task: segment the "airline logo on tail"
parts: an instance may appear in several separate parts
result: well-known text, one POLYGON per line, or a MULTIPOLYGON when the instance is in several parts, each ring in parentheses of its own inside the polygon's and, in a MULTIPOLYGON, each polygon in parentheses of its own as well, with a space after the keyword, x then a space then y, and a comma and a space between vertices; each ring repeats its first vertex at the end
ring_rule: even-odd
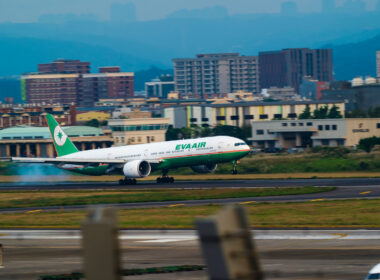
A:
POLYGON ((61 128, 62 127, 57 126, 54 130, 54 137, 55 143, 59 146, 63 146, 65 143, 67 139, 67 136, 61 128))

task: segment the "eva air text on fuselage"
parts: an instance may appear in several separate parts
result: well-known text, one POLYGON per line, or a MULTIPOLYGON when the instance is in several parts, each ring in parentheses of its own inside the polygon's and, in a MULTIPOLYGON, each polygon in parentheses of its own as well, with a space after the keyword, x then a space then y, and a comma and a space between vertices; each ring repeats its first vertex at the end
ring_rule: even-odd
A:
POLYGON ((199 142, 201 143, 187 144, 180 144, 176 145, 176 150, 190 149, 201 148, 205 148, 206 144, 206 142, 199 142))

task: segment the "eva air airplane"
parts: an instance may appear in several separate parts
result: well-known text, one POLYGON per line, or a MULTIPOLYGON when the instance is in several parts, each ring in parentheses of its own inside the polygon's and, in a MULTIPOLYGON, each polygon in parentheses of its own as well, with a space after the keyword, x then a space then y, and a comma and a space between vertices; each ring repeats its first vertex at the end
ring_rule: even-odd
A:
POLYGON ((70 171, 87 175, 105 175, 118 174, 123 175, 126 177, 118 182, 121 184, 136 184, 136 179, 149 176, 152 171, 161 170, 163 175, 157 179, 157 183, 174 183, 174 178, 168 176, 168 170, 183 167, 191 167, 195 172, 202 173, 209 173, 215 171, 218 163, 232 162, 233 166, 232 174, 237 174, 236 166, 238 160, 247 155, 250 151, 249 146, 243 141, 237 138, 225 136, 220 136, 194 139, 170 141, 165 142, 116 147, 82 151, 78 150, 55 120, 53 116, 48 114, 46 117, 48 125, 58 157, 54 158, 21 158, 13 157, 12 161, 16 162, 31 163, 43 163, 54 164, 59 168, 70 171))

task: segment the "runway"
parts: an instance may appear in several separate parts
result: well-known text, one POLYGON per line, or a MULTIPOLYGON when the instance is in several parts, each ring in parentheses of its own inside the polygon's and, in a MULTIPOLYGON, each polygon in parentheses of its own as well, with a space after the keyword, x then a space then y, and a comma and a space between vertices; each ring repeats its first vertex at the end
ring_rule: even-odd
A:
MULTIPOLYGON (((206 188, 244 188, 267 187, 283 187, 306 186, 338 186, 335 190, 327 192, 312 194, 259 197, 235 198, 220 199, 184 200, 157 202, 148 202, 113 204, 106 205, 119 209, 148 208, 161 207, 197 206, 215 204, 227 204, 231 203, 250 204, 262 202, 310 202, 328 200, 351 199, 371 199, 380 198, 380 179, 329 179, 303 180, 259 180, 225 181, 205 181, 179 182, 169 185, 158 185, 149 183, 128 187, 110 183, 80 184, 46 184, 38 187, 39 190, 54 190, 93 189, 136 189, 157 187, 160 188, 194 189, 194 190, 206 188)), ((67 206, 35 207, 0 209, 0 213, 26 212, 37 210, 51 211, 74 210, 84 210, 92 205, 76 205, 74 206, 67 206)), ((26 185, 20 186, 16 185, 1 185, 0 190, 36 190, 38 186, 32 185, 26 185)))
MULTIPOLYGON (((330 230, 295 231, 285 230, 254 231, 255 240, 266 279, 363 279, 371 267, 380 261, 380 230, 342 230, 338 231, 330 230)), ((37 279, 41 275, 54 275, 82 271, 82 255, 80 235, 80 231, 6 231, 0 230, 0 241, 4 248, 4 268, 0 270, 0 279, 16 279, 20 280, 37 279)), ((121 231, 120 236, 120 243, 123 268, 137 268, 179 265, 203 265, 204 262, 195 231, 174 230, 166 231, 147 231, 121 231)), ((153 279, 183 279, 188 280, 207 279, 207 270, 201 271, 151 275, 132 276, 127 278, 144 280, 153 279)))
POLYGON ((138 181, 138 184, 134 186, 121 186, 114 182, 69 183, 65 182, 57 182, 21 183, 0 183, 0 190, 42 190, 89 189, 124 189, 147 188, 177 188, 181 189, 206 188, 238 188, 261 187, 283 187, 306 186, 380 186, 380 178, 344 178, 342 179, 299 179, 253 180, 205 180, 183 181, 178 181, 173 184, 157 184, 152 181, 138 181))

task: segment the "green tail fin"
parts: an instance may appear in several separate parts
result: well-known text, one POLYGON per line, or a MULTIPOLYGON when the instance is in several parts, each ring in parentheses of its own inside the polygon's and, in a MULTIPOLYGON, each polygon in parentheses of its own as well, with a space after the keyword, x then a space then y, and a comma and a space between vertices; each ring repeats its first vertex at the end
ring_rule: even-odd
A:
POLYGON ((59 157, 62 156, 71 154, 75 153, 79 151, 71 141, 66 134, 59 125, 52 115, 48 114, 46 116, 47 123, 53 140, 54 146, 59 157))

